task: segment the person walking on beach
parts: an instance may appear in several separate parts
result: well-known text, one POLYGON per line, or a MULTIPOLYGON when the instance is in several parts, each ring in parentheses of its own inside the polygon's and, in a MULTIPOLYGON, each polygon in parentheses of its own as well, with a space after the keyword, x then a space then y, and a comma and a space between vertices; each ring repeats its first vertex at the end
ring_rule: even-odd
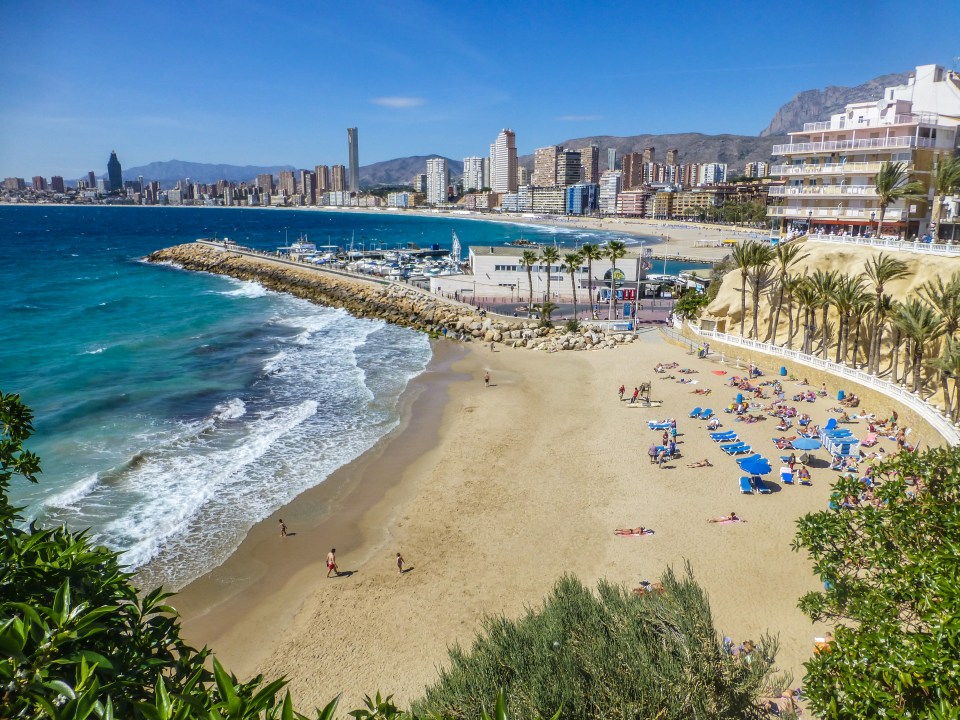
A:
POLYGON ((485 371, 484 378, 485 386, 489 387, 490 379, 490 375, 488 370, 486 373, 485 371))
POLYGON ((632 397, 630 401, 631 404, 635 404, 638 398, 639 394, 639 387, 635 387, 632 397))
POLYGON ((328 568, 327 578, 331 577, 330 576, 331 572, 335 573, 338 578, 340 575, 336 561, 335 555, 336 549, 332 548, 329 552, 326 559, 326 563, 328 568))
POLYGON ((287 532, 287 527, 282 519, 279 519, 279 528, 281 537, 286 537, 288 533, 287 532))
POLYGON ((403 575, 403 570, 404 560, 401 554, 398 551, 396 554, 396 561, 398 569, 399 574, 403 575))
POLYGON ((618 390, 619 398, 621 400, 622 402, 625 391, 625 385, 622 383, 618 390))

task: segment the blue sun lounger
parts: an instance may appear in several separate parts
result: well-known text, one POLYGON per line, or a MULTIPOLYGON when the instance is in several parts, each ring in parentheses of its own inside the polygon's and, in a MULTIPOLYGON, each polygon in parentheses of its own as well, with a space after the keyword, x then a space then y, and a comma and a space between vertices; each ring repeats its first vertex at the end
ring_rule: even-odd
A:
POLYGON ((787 485, 793 485, 794 481, 793 474, 788 467, 781 467, 780 472, 781 481, 787 485))
POLYGON ((746 476, 742 476, 739 480, 740 490, 742 494, 753 494, 753 488, 751 484, 750 478, 746 476))
POLYGON ((731 431, 714 432, 709 434, 712 440, 716 442, 724 442, 735 441, 738 439, 735 431, 729 430, 731 431))
POLYGON ((702 410, 700 407, 696 407, 689 413, 689 417, 692 418, 697 418, 700 414, 702 410))
POLYGON ((726 454, 731 455, 744 454, 752 452, 752 448, 748 445, 742 442, 740 442, 730 445, 721 445, 720 447, 726 454))
POLYGON ((704 420, 709 420, 713 415, 713 409, 707 409, 700 413, 699 419, 704 420))
POLYGON ((754 486, 757 492, 761 494, 769 494, 773 491, 759 475, 754 475, 751 479, 754 486))
POLYGON ((648 421, 648 425, 650 429, 655 430, 662 430, 671 428, 671 422, 660 422, 648 421))

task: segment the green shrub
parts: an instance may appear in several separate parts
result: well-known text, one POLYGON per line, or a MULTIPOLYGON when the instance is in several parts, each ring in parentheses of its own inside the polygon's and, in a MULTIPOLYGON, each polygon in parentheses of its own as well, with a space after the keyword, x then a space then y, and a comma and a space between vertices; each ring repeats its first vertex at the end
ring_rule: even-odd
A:
POLYGON ((559 581, 541 609, 528 611, 519 621, 490 616, 483 621, 484 630, 468 652, 457 646, 450 651, 450 667, 413 707, 419 712, 438 712, 473 720, 477 706, 491 706, 498 688, 504 688, 512 717, 545 716, 560 706, 560 717, 581 720, 607 718, 709 719, 765 717, 759 699, 762 692, 777 692, 772 663, 778 647, 775 639, 764 637, 749 663, 726 654, 714 625, 707 597, 693 579, 688 566, 685 577, 679 580, 670 569, 662 577, 663 592, 637 597, 621 587, 601 582, 596 595, 569 575, 559 581))
POLYGON ((580 331, 581 324, 578 319, 570 319, 565 322, 564 328, 565 327, 566 332, 573 333, 580 331))

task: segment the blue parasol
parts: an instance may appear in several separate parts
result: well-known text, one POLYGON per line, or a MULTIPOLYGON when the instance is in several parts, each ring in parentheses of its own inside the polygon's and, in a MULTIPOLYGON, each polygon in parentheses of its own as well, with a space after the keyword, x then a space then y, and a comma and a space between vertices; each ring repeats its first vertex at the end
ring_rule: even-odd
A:
POLYGON ((737 461, 743 471, 753 475, 765 475, 772 472, 772 468, 768 460, 762 456, 758 455, 754 455, 737 461))
POLYGON ((799 438, 791 443, 793 448, 799 450, 818 450, 821 446, 821 442, 814 438, 799 438))

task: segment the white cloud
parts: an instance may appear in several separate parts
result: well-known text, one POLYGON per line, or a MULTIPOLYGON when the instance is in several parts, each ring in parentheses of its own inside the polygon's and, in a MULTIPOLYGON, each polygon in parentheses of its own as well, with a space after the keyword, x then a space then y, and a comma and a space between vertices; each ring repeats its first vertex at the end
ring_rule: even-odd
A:
POLYGON ((369 101, 373 104, 391 108, 409 108, 421 106, 425 102, 423 98, 415 97, 393 96, 381 97, 373 98, 369 101))
POLYGON ((583 121, 594 121, 603 119, 603 116, 599 115, 562 115, 557 118, 557 120, 578 122, 583 121))

